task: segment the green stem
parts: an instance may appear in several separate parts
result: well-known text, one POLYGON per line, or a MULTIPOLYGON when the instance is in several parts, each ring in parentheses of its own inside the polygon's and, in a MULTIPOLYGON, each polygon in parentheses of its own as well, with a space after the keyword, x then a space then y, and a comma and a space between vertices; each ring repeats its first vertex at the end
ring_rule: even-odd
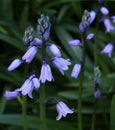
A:
MULTIPOLYGON (((39 130, 46 130, 46 119, 45 106, 44 102, 45 100, 45 84, 43 84, 40 88, 40 113, 41 125, 41 129, 39 130)), ((45 61, 46 59, 46 42, 45 44, 44 40, 42 36, 42 61, 45 61)))
MULTIPOLYGON (((22 109, 22 116, 23 126, 23 130, 28 130, 27 125, 27 97, 25 96, 23 96, 22 109)), ((28 66, 25 65, 24 75, 24 79, 25 78, 28 72, 28 66)))
POLYGON ((44 96, 45 98, 45 89, 44 91, 45 84, 43 84, 40 88, 40 113, 41 125, 41 129, 39 130, 46 130, 46 120, 45 107, 44 100, 45 100, 44 96))
POLYGON ((25 96, 23 96, 22 111, 23 121, 23 130, 27 130, 27 115, 26 117, 27 113, 26 111, 27 105, 27 97, 25 96))
POLYGON ((95 125, 96 113, 96 103, 97 103, 95 99, 94 104, 94 106, 92 118, 91 130, 95 130, 95 125))
POLYGON ((78 94, 78 126, 79 130, 82 130, 82 89, 83 87, 84 73, 85 62, 86 56, 86 46, 85 39, 86 35, 85 32, 82 36, 83 52, 82 50, 82 62, 81 67, 80 80, 78 94))

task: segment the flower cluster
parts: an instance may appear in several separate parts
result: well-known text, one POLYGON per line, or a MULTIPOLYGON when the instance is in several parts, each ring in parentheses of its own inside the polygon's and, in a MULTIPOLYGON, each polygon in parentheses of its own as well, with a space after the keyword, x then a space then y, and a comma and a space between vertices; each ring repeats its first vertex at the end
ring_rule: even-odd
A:
MULTIPOLYGON (((91 11, 89 12, 86 10, 85 9, 84 14, 82 17, 82 21, 79 26, 79 28, 81 32, 82 33, 86 32, 86 31, 89 27, 90 25, 94 20, 96 16, 96 12, 95 11, 91 11)), ((71 75, 71 77, 76 78, 78 78, 79 72, 80 74, 81 67, 81 63, 79 62, 80 63, 76 63, 73 68, 71 75)), ((72 46, 81 46, 82 48, 83 44, 82 41, 78 39, 76 39, 68 41, 68 44, 72 46)), ((94 33, 89 33, 91 34, 87 34, 86 39, 86 40, 90 40, 94 38, 94 33)))
MULTIPOLYGON (((57 68, 62 75, 64 75, 64 71, 68 70, 68 66, 72 64, 71 63, 69 59, 66 59, 62 58, 61 53, 58 47, 58 46, 53 43, 48 43, 50 36, 51 23, 50 22, 49 17, 43 14, 40 15, 42 16, 38 19, 37 32, 41 37, 41 39, 35 37, 35 32, 33 27, 29 26, 25 32, 23 39, 23 41, 26 47, 27 47, 27 51, 25 53, 20 59, 16 59, 9 65, 8 70, 8 71, 12 71, 19 67, 22 63, 26 62, 26 63, 30 64, 36 55, 40 48, 42 51, 42 63, 40 76, 35 75, 37 74, 32 73, 24 82, 21 87, 13 91, 6 91, 4 95, 8 101, 9 100, 19 97, 17 96, 23 96, 27 95, 31 98, 33 98, 32 94, 33 90, 38 90, 40 87, 40 83, 44 83, 47 81, 54 81, 54 77, 53 77, 51 69, 49 64, 50 62, 54 65, 53 66, 57 68), (46 53, 46 49, 49 49, 53 56, 54 57, 49 58, 46 53)), ((68 108, 64 103, 60 101, 60 102, 57 103, 56 107, 59 114, 59 116, 57 118, 58 121, 63 115, 64 117, 68 114, 66 113, 73 113, 73 111, 68 108)))

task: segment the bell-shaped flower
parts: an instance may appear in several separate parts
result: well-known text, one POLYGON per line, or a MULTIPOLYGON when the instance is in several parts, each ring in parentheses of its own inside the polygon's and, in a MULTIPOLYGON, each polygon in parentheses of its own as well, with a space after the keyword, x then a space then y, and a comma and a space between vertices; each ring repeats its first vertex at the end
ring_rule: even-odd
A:
POLYGON ((109 10, 105 7, 101 7, 100 10, 102 14, 107 15, 109 14, 109 10))
POLYGON ((33 59, 35 56, 37 52, 37 47, 33 46, 32 47, 31 46, 23 56, 22 59, 23 60, 28 63, 30 63, 33 59))
POLYGON ((64 75, 64 71, 67 70, 68 70, 68 66, 72 64, 71 63, 69 59, 65 60, 67 59, 55 57, 52 59, 52 64, 60 71, 62 75, 64 75))
POLYGON ((35 37, 31 43, 30 41, 30 46, 34 46, 41 47, 42 45, 42 41, 40 39, 36 38, 35 37))
POLYGON ((94 11, 90 11, 90 24, 93 22, 96 16, 96 12, 94 11))
POLYGON ((49 40, 50 36, 51 24, 49 22, 49 25, 45 32, 44 32, 43 36, 43 40, 46 42, 49 40))
POLYGON ((57 113, 58 111, 58 117, 57 115, 56 120, 60 120, 62 116, 65 117, 66 117, 67 114, 72 114, 74 111, 72 109, 68 108, 68 107, 64 102, 60 101, 56 104, 57 113))
POLYGON ((8 70, 9 71, 13 71, 14 70, 21 65, 22 61, 23 60, 17 59, 16 59, 9 65, 8 70))
POLYGON ((27 95, 31 98, 33 98, 32 93, 32 92, 34 88, 33 81, 31 79, 27 79, 23 84, 19 90, 21 93, 21 94, 25 96, 26 95, 27 95))
POLYGON ((52 75, 51 69, 49 65, 50 64, 44 63, 43 64, 41 68, 41 73, 39 79, 39 81, 40 79, 43 84, 44 82, 45 84, 46 80, 51 81, 54 79, 52 75))
POLYGON ((104 23, 106 30, 106 32, 109 32, 115 29, 110 20, 106 18, 105 20, 104 18, 104 23))
POLYGON ((38 89, 40 87, 40 83, 38 78, 37 77, 33 77, 32 79, 34 86, 35 89, 38 89))
POLYGON ((68 44, 72 46, 78 46, 82 45, 80 40, 76 39, 68 41, 68 44))
POLYGON ((86 39, 89 40, 93 39, 94 37, 94 33, 91 33, 87 35, 86 39))
POLYGON ((99 89, 97 89, 94 94, 94 98, 97 99, 99 99, 101 95, 101 93, 99 89))
POLYGON ((17 89, 13 91, 7 91, 4 93, 4 97, 8 100, 14 99, 18 97, 19 95, 20 97, 20 91, 19 93, 18 89, 17 89))
POLYGON ((57 57, 61 57, 61 53, 57 46, 54 44, 49 44, 49 48, 52 54, 57 57))
POLYGON ((72 71, 71 76, 71 77, 76 78, 77 78, 80 72, 81 68, 81 64, 77 63, 79 64, 75 64, 72 71))
POLYGON ((112 22, 115 23, 115 16, 110 17, 112 18, 112 22))
POLYGON ((101 52, 101 54, 106 54, 110 59, 112 56, 112 52, 114 47, 112 43, 108 43, 101 52))

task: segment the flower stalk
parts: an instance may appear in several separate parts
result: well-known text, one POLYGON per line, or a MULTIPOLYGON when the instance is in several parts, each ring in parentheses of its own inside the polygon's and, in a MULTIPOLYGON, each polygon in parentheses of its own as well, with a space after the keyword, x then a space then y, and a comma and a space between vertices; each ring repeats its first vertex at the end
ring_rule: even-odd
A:
POLYGON ((82 130, 82 89, 83 87, 84 73, 85 62, 86 56, 86 39, 85 41, 86 36, 85 32, 83 33, 82 34, 82 43, 83 47, 82 56, 81 71, 80 76, 80 80, 78 94, 78 129, 81 130, 82 130))

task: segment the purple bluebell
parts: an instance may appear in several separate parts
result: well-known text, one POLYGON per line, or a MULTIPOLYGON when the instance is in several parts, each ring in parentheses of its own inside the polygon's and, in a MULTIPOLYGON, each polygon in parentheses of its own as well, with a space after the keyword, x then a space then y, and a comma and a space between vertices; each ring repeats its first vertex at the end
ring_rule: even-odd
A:
POLYGON ((38 78, 35 76, 33 76, 32 81, 35 89, 38 89, 40 87, 40 83, 38 78))
POLYGON ((64 71, 67 70, 68 70, 68 66, 72 64, 71 63, 69 59, 60 58, 56 57, 55 56, 52 60, 52 64, 60 71, 62 75, 64 75, 64 71))
POLYGON ((93 39, 94 37, 94 33, 91 33, 87 35, 86 39, 89 40, 93 39))
POLYGON ((40 86, 39 80, 35 79, 37 77, 33 74, 31 75, 30 75, 28 79, 27 78, 21 87, 18 91, 20 91, 22 95, 25 95, 23 96, 27 95, 31 98, 33 98, 32 93, 34 89, 38 89, 40 86))
POLYGON ((109 14, 109 10, 105 7, 101 7, 100 10, 102 14, 107 15, 109 14))
POLYGON ((42 41, 38 38, 34 38, 32 42, 30 42, 30 46, 34 46, 41 47, 42 45, 42 41))
POLYGON ((57 46, 54 44, 49 44, 49 48, 52 54, 57 57, 61 57, 61 53, 57 46))
POLYGON ((52 75, 51 69, 49 65, 50 64, 44 63, 43 64, 41 68, 41 73, 39 79, 42 83, 45 83, 47 79, 49 81, 55 80, 54 79, 52 75))
POLYGON ((111 16, 113 24, 114 22, 115 24, 115 16, 111 16))
POLYGON ((68 108, 68 107, 64 102, 60 101, 56 104, 57 113, 58 111, 58 117, 57 115, 56 120, 60 120, 62 116, 65 117, 66 117, 67 114, 72 114, 74 111, 72 109, 68 108))
POLYGON ((93 22, 96 16, 96 12, 94 11, 90 11, 90 24, 93 22))
POLYGON ((19 93, 18 89, 17 89, 13 91, 7 91, 4 93, 4 97, 8 100, 11 100, 17 98, 19 95, 20 97, 20 91, 19 93))
POLYGON ((68 44, 72 46, 78 46, 82 45, 80 40, 76 39, 68 41, 68 44))
POLYGON ((101 95, 101 93, 99 89, 95 91, 94 96, 95 99, 99 99, 101 95))
POLYGON ((112 52, 114 47, 112 43, 108 43, 101 52, 101 54, 106 54, 110 59, 112 56, 112 52))
POLYGON ((49 22, 49 25, 45 32, 44 31, 43 37, 43 39, 46 43, 48 41, 50 36, 51 24, 49 22))
MULTIPOLYGON (((84 22, 80 22, 79 27, 80 30, 83 34, 87 28, 86 28, 83 23, 84 22)), ((86 26, 88 27, 90 25, 86 26)))
POLYGON ((36 48, 38 47, 33 46, 31 47, 29 47, 29 48, 23 56, 22 59, 23 60, 28 63, 30 63, 32 61, 36 54, 38 49, 36 48))
POLYGON ((108 18, 106 18, 104 19, 104 23, 106 30, 106 32, 111 32, 109 31, 115 30, 115 29, 111 22, 108 18))
POLYGON ((12 71, 19 67, 23 61, 19 59, 14 59, 16 60, 12 61, 8 68, 8 71, 12 71))
POLYGON ((81 64, 77 63, 79 64, 75 64, 72 71, 71 76, 71 77, 76 78, 77 78, 80 72, 81 68, 81 64))

